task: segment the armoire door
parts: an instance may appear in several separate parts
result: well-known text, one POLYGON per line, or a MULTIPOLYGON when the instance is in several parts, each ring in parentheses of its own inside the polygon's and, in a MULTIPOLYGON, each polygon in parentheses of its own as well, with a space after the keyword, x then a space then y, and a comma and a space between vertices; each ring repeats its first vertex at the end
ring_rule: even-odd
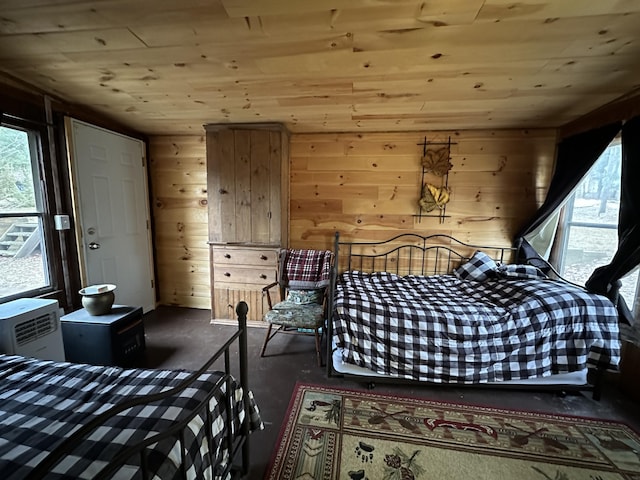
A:
POLYGON ((209 212, 209 240, 213 243, 240 243, 260 245, 282 245, 287 227, 288 197, 284 194, 288 187, 288 157, 285 157, 287 147, 282 145, 289 140, 285 133, 279 130, 242 128, 220 128, 207 128, 207 165, 209 212))

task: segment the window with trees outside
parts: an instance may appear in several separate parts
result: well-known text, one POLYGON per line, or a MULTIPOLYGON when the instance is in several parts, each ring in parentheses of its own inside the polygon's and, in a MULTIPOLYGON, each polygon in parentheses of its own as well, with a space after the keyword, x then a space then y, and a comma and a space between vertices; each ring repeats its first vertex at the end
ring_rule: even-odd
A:
MULTIPOLYGON (((603 153, 586 176, 578 185, 564 208, 564 218, 561 230, 560 242, 559 267, 560 272, 566 279, 582 285, 588 280, 592 272, 598 267, 609 263, 617 249, 618 239, 617 229, 620 200, 621 157, 622 151, 620 142, 617 138, 603 153)), ((623 284, 620 292, 631 310, 638 316, 638 288, 639 272, 636 268, 621 280, 623 284)))
POLYGON ((35 131, 6 125, 0 127, 0 302, 22 296, 35 295, 50 287, 50 272, 46 254, 43 222, 46 211, 46 206, 43 200, 40 170, 41 151, 39 133, 35 131))

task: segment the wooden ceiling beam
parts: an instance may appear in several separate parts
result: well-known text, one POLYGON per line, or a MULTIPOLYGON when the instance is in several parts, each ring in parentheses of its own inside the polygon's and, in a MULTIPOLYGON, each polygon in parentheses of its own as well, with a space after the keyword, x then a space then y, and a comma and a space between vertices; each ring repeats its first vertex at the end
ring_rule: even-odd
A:
POLYGON ((636 90, 614 100, 591 111, 587 114, 576 119, 561 126, 559 130, 559 138, 564 138, 609 124, 614 122, 627 120, 640 115, 640 87, 636 90))

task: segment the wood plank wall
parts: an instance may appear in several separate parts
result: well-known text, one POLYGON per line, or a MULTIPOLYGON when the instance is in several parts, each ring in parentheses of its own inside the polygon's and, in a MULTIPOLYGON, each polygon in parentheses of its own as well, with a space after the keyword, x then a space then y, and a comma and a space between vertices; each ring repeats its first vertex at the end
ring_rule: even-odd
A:
POLYGON ((211 305, 208 235, 208 221, 205 134, 194 136, 163 136, 153 137, 149 139, 152 206, 154 221, 154 242, 156 257, 159 304, 209 309, 211 305))
MULTIPOLYGON (((485 131, 316 134, 292 134, 290 148, 291 175, 290 192, 290 246, 294 248, 332 248, 334 231, 339 230, 345 239, 381 240, 402 232, 447 233, 467 242, 510 245, 514 234, 530 217, 543 201, 552 171, 556 136, 555 130, 497 130, 485 131), (453 167, 449 175, 451 198, 443 224, 433 217, 417 218, 417 203, 420 193, 422 142, 426 135, 428 141, 452 141, 451 154, 453 167)), ((155 228, 154 239, 157 256, 159 303, 198 308, 210 308, 209 254, 207 246, 206 153, 204 135, 198 136, 163 136, 150 138, 150 162, 155 228)))
POLYGON ((291 165, 290 245, 294 248, 332 248, 333 233, 339 229, 342 238, 369 241, 382 240, 407 231, 425 234, 446 233, 468 243, 510 245, 514 234, 533 214, 544 199, 552 171, 555 146, 555 130, 503 130, 499 131, 474 131, 343 134, 298 134, 292 136, 290 153, 291 165), (426 136, 428 142, 445 142, 451 137, 451 169, 448 182, 452 194, 443 221, 432 217, 417 217, 421 178, 422 142, 426 136))

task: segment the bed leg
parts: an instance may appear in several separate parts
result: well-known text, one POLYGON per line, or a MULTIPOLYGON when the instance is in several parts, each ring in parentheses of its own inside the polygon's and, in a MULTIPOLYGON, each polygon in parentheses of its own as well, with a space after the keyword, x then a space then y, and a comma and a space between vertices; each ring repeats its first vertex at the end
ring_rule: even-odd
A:
POLYGON ((237 304, 236 311, 238 322, 238 327, 241 331, 239 341, 240 382, 243 390, 243 394, 245 417, 241 429, 244 437, 244 441, 242 447, 242 476, 246 475, 249 470, 249 458, 250 453, 249 446, 250 421, 249 417, 250 405, 248 394, 249 390, 248 373, 248 343, 247 320, 248 306, 246 302, 242 301, 237 304))
POLYGON ((372 390, 375 389, 376 385, 375 382, 371 381, 367 383, 367 388, 368 390, 372 390))
POLYGON ((592 396, 593 400, 600 401, 601 397, 604 373, 603 369, 599 368, 594 371, 593 391, 592 396))

